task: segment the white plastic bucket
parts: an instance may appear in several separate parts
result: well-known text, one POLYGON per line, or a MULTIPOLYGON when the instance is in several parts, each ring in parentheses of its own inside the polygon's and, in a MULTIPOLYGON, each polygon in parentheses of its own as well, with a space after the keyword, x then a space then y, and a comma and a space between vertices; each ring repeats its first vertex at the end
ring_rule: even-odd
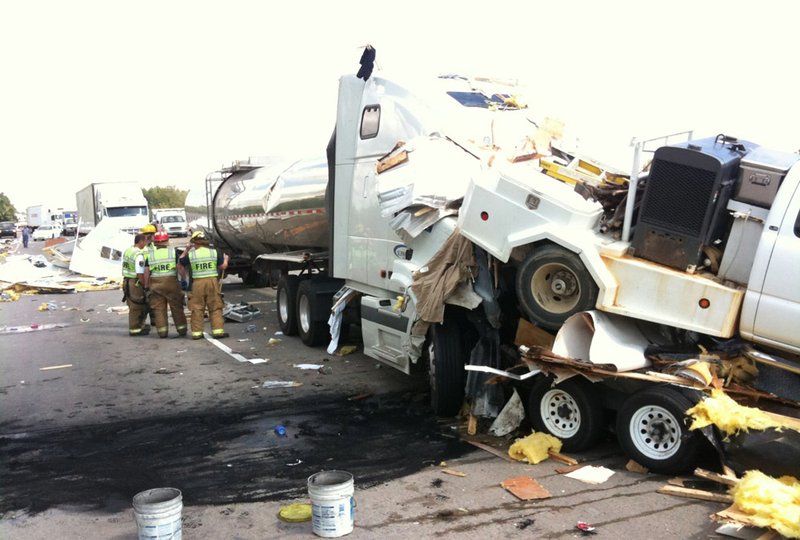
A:
POLYGON ((182 507, 182 496, 181 491, 175 488, 156 488, 137 493, 133 499, 133 507, 138 530, 138 540, 182 540, 182 523, 181 519, 182 507))
POLYGON ((322 537, 331 538, 342 536, 348 534, 353 531, 354 523, 354 481, 351 473, 333 470, 320 472, 308 477, 308 491, 312 507, 312 527, 315 534, 322 537))

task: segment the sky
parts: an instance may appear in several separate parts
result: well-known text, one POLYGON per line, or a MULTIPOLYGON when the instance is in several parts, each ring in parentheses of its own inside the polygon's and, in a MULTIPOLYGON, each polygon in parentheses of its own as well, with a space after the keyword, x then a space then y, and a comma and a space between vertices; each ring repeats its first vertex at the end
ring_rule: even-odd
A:
POLYGON ((28 0, 0 3, 0 158, 1 190, 20 211, 35 203, 74 208, 75 192, 93 181, 137 181, 142 187, 167 186, 201 191, 206 175, 236 160, 265 155, 314 156, 322 154, 334 124, 338 76, 357 71, 362 47, 369 42, 376 48, 378 68, 388 73, 436 76, 445 73, 518 79, 527 90, 528 104, 538 115, 560 118, 579 139, 582 150, 599 161, 613 162, 627 151, 631 139, 693 129, 696 137, 729 134, 779 150, 794 151, 800 149, 800 114, 794 80, 798 60, 796 34, 800 4, 789 0, 656 2, 611 0, 510 1, 486 3, 451 1, 358 2, 350 0, 297 2, 174 0, 125 2, 106 0, 28 0))

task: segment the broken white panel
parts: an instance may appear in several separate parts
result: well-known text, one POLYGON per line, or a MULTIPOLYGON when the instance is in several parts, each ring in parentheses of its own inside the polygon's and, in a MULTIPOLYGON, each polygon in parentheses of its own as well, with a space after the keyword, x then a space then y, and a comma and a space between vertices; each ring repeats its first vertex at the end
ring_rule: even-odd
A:
POLYGON ((520 396, 515 388, 511 397, 495 420, 494 420, 489 429, 490 433, 497 437, 505 436, 518 428, 525 416, 525 411, 520 396))
POLYGON ((378 175, 378 197, 382 216, 388 217, 412 205, 422 205, 434 208, 445 208, 463 197, 471 179, 480 172, 480 161, 477 157, 445 138, 437 137, 418 137, 408 142, 404 147, 409 156, 409 160, 378 175))
POLYGON ((650 366, 649 360, 645 357, 644 352, 649 342, 636 325, 633 319, 597 311, 588 311, 575 314, 568 318, 557 334, 553 346, 553 352, 560 356, 584 361, 596 364, 611 364, 618 372, 630 371, 650 366))
POLYGON ((596 466, 588 465, 566 474, 564 476, 590 484, 600 484, 606 482, 614 473, 614 471, 603 466, 596 466))
POLYGON ((58 278, 67 275, 62 269, 53 266, 41 256, 35 257, 24 255, 12 255, 7 257, 5 263, 0 266, 0 281, 12 284, 46 280, 50 278, 58 278))
POLYGON ((89 234, 77 240, 72 252, 69 269, 74 272, 95 277, 120 277, 122 273, 122 255, 127 248, 133 245, 135 236, 121 230, 113 219, 104 219, 99 222, 89 234))
POLYGON ((458 208, 433 208, 425 206, 426 207, 414 207, 408 208, 398 213, 389 223, 392 228, 400 234, 406 234, 411 238, 416 238, 420 233, 446 216, 454 215, 458 213, 458 208))

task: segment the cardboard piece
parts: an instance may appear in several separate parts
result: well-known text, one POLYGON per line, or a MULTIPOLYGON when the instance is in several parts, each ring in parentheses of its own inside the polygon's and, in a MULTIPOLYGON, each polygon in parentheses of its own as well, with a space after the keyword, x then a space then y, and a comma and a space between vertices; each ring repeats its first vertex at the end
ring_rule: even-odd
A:
POLYGON ((548 490, 545 488, 534 479, 528 476, 522 476, 508 479, 501 482, 501 486, 521 500, 547 499, 551 496, 548 490))

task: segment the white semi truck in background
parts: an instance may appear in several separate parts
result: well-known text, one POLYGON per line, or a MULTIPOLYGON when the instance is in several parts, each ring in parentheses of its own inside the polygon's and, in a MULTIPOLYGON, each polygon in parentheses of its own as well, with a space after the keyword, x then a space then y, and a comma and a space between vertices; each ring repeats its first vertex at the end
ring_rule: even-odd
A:
POLYGON ((148 223, 149 215, 148 205, 141 188, 136 182, 103 182, 90 184, 76 193, 77 212, 80 223, 78 232, 81 236, 89 233, 102 219, 113 219, 121 230, 135 235, 144 225, 148 223))
MULTIPOLYGON (((377 74, 364 80, 350 74, 340 79, 336 127, 325 159, 237 163, 219 172, 209 207, 209 228, 217 244, 241 262, 237 271, 256 284, 255 276, 280 276, 277 282, 278 318, 285 335, 298 334, 308 346, 327 342, 331 307, 350 299, 343 320, 360 324, 364 354, 408 373, 417 365, 429 369, 433 410, 442 415, 456 415, 465 397, 465 364, 480 360, 504 370, 520 359, 507 353, 521 318, 553 332, 573 315, 594 310, 611 315, 610 324, 647 326, 655 346, 682 351, 739 343, 766 370, 776 370, 791 400, 800 400, 800 278, 800 166, 795 155, 722 136, 658 145, 646 169, 641 155, 654 149, 638 141, 631 173, 623 174, 549 144, 559 134, 521 108, 511 94, 484 81, 447 77, 419 91, 377 74), (431 295, 441 294, 441 321, 430 315, 431 295), (468 238, 471 261, 455 238, 468 238), (443 295, 441 289, 453 280, 458 282, 443 295)), ((676 387, 646 383, 591 383, 578 377, 558 383, 543 375, 534 379, 527 410, 532 423, 561 437, 567 450, 579 450, 595 443, 606 409, 614 412, 622 445, 633 458, 657 471, 681 470, 691 462, 697 447, 684 421, 685 411, 701 394, 676 387)))

